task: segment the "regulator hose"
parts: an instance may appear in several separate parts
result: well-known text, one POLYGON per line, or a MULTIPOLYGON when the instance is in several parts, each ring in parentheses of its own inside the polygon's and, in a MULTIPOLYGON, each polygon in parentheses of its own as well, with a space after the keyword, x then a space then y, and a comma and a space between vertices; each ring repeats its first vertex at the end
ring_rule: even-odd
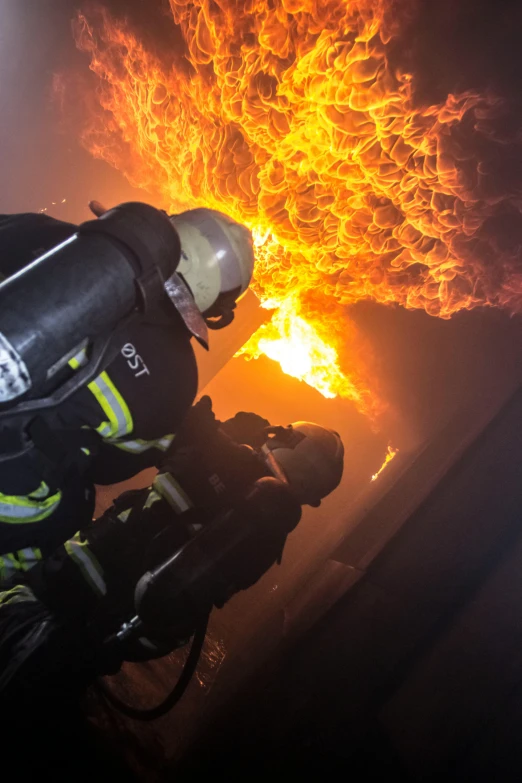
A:
POLYGON ((195 672, 201 653, 206 635, 210 615, 207 615, 195 631, 189 653, 182 672, 173 689, 160 704, 152 708, 141 709, 127 704, 115 696, 104 680, 100 679, 96 682, 96 686, 110 704, 120 712, 129 718, 142 721, 154 721, 165 715, 179 702, 195 672))

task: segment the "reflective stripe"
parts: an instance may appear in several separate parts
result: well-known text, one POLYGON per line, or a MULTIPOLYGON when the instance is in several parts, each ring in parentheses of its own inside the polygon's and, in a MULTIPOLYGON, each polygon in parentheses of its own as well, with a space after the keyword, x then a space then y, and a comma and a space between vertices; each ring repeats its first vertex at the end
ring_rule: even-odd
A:
POLYGON ((193 504, 177 481, 168 473, 158 474, 154 480, 153 486, 157 491, 169 504, 177 513, 181 513, 191 508, 193 504))
POLYGON ((166 452, 172 443, 175 435, 167 435, 160 439, 148 441, 139 439, 120 441, 111 441, 111 445, 113 445, 124 451, 132 453, 142 453, 153 448, 166 452))
POLYGON ((54 494, 48 497, 44 497, 50 492, 49 487, 43 481, 38 488, 33 492, 26 496, 11 496, 0 493, 0 522, 11 524, 30 523, 42 520, 50 516, 57 508, 61 500, 62 494, 59 490, 54 494))
POLYGON ((18 571, 23 569, 19 561, 12 552, 4 556, 5 560, 8 561, 8 566, 14 571, 18 571))
POLYGON ((33 567, 38 561, 42 560, 42 554, 40 548, 25 548, 15 553, 15 556, 17 556, 22 570, 26 571, 33 567))
POLYGON ((20 564, 12 554, 7 554, 0 557, 0 580, 5 581, 13 576, 17 571, 21 570, 20 564))
POLYGON ((152 488, 144 504, 143 509, 147 509, 153 506, 157 502, 162 500, 161 495, 152 488))
POLYGON ((106 583, 103 577, 103 571, 96 557, 90 550, 87 542, 82 542, 79 537, 79 533, 76 536, 65 543, 65 548, 68 554, 79 568, 83 576, 93 590, 99 595, 105 595, 107 591, 106 583))
POLYGON ((109 422, 104 422, 95 429, 105 438, 120 438, 133 431, 133 421, 130 411, 123 398, 108 376, 107 372, 104 372, 88 385, 89 389, 93 394, 109 419, 109 422))
POLYGON ((49 489, 48 485, 43 481, 38 488, 34 492, 29 493, 29 497, 33 499, 37 499, 46 498, 49 494, 49 489))
POLYGON ((34 594, 28 586, 24 585, 16 585, 8 591, 0 593, 0 605, 8 603, 36 602, 37 600, 34 594))
MULTIPOLYGON (((110 378, 108 373, 104 371, 91 382, 87 387, 94 396, 108 420, 101 423, 95 430, 105 439, 120 438, 132 432, 133 424, 131 412, 122 396, 110 378)), ((84 348, 69 361, 69 365, 74 369, 84 365, 88 359, 84 348)))
POLYGON ((84 366, 87 362, 87 356, 86 349, 84 348, 68 361, 72 369, 77 369, 81 366, 84 366))
POLYGON ((40 548, 25 548, 14 553, 10 553, 0 556, 0 581, 4 581, 10 578, 18 571, 27 571, 31 568, 38 562, 42 560, 42 554, 40 548))
POLYGON ((175 435, 171 434, 172 435, 167 435, 157 441, 155 447, 163 451, 167 451, 170 447, 174 439, 175 435))
POLYGON ((132 509, 131 510, 130 508, 123 511, 119 514, 118 515, 118 519, 122 522, 126 522, 130 514, 132 509))

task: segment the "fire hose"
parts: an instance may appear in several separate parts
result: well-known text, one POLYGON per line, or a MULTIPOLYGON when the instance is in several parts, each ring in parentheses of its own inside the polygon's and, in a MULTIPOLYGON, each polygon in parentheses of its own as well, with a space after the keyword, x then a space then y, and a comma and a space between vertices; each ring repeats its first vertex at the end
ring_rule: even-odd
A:
POLYGON ((119 699, 106 684, 103 679, 97 680, 96 687, 113 707, 129 718, 144 721, 152 721, 164 716, 173 709, 183 696, 196 670, 199 661, 206 636, 209 618, 209 614, 196 627, 188 656, 180 676, 173 688, 164 700, 156 706, 151 708, 140 708, 134 707, 119 699))

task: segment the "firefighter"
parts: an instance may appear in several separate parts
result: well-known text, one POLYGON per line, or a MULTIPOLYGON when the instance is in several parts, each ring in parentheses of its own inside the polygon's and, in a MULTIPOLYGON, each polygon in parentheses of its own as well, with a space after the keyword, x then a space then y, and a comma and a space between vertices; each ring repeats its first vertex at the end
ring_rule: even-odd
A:
MULTIPOLYGON (((145 315, 122 334, 106 370, 60 405, 41 416, 22 446, 6 425, 0 427, 0 584, 15 573, 23 572, 50 553, 91 520, 94 506, 94 484, 112 484, 129 478, 146 468, 158 465, 197 392, 197 368, 191 341, 194 316, 216 329, 231 322, 236 301, 248 288, 254 264, 251 234, 245 227, 214 210, 195 209, 170 218, 180 240, 181 256, 177 272, 190 293, 188 309, 173 309, 169 301, 151 323, 145 315)), ((0 215, 0 274, 7 279, 43 253, 68 239, 78 228, 41 214, 0 215)), ((66 371, 72 374, 87 360, 82 351, 71 357, 66 371)), ((105 211, 95 202, 91 208, 97 217, 105 211)))
MULTIPOLYGON (((215 420, 209 398, 205 398, 192 410, 151 488, 126 493, 97 521, 71 539, 52 556, 37 565, 14 585, 0 594, 0 627, 10 640, 0 646, 0 689, 11 676, 10 665, 16 667, 19 656, 31 647, 32 634, 38 640, 37 627, 52 640, 44 648, 45 659, 36 659, 30 676, 26 671, 27 683, 51 670, 59 680, 68 671, 88 678, 100 673, 95 657, 84 653, 133 615, 135 586, 145 570, 157 565, 206 528, 227 508, 241 508, 246 526, 249 514, 263 520, 261 526, 226 562, 223 572, 227 576, 211 599, 213 604, 221 607, 232 594, 253 584, 276 562, 280 562, 287 536, 299 521, 303 504, 315 506, 339 484, 343 470, 344 447, 337 433, 312 423, 298 422, 287 427, 271 427, 259 416, 243 413, 223 424, 215 420), (244 501, 255 482, 262 488, 251 507, 244 501), (265 496, 263 480, 267 477, 277 477, 275 495, 271 483, 265 496)), ((138 661, 166 654, 194 630, 189 621, 180 624, 180 617, 172 617, 171 627, 153 628, 125 658, 138 661)), ((168 597, 163 597, 162 613, 170 616, 168 597)))

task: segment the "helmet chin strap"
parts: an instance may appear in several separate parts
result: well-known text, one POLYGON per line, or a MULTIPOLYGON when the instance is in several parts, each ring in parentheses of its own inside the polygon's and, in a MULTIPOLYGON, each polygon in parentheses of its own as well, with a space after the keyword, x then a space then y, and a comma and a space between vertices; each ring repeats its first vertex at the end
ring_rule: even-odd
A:
POLYGON ((261 447, 265 462, 274 476, 276 478, 284 483, 288 485, 288 480, 286 476, 273 455, 269 446, 266 444, 261 447))
POLYGON ((205 322, 208 328, 212 330, 219 330, 229 325, 234 319, 234 313, 232 309, 221 312, 218 317, 205 317, 205 322))
POLYGON ((226 293, 221 293, 213 306, 206 311, 204 316, 208 327, 213 330, 219 330, 229 325, 234 319, 234 311, 236 308, 237 300, 240 295, 239 289, 235 289, 226 293))

